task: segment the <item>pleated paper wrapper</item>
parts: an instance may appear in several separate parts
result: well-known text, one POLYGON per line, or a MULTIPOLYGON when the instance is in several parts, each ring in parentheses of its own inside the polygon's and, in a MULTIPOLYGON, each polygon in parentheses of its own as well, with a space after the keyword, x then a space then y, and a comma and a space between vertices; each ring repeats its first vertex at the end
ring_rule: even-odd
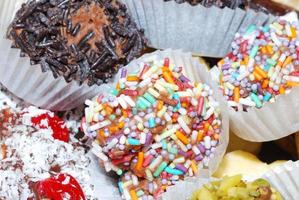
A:
POLYGON ((121 199, 121 198, 117 185, 117 179, 113 177, 107 176, 107 175, 104 169, 99 166, 96 156, 94 155, 91 152, 87 154, 90 157, 91 161, 90 169, 89 169, 91 176, 91 182, 94 186, 94 197, 98 200, 117 200, 121 199))
POLYGON ((176 49, 181 49, 195 53, 201 56, 214 57, 222 57, 226 55, 230 48, 230 45, 234 38, 235 33, 247 29, 249 25, 253 24, 260 25, 266 24, 274 20, 274 16, 251 10, 245 11, 239 8, 235 9, 225 8, 221 9, 214 6, 210 8, 203 7, 202 5, 192 6, 187 3, 178 4, 174 1, 163 2, 165 0, 121 0, 127 5, 129 12, 135 20, 139 27, 145 29, 145 34, 148 39, 151 46, 158 49, 165 49, 169 48, 176 49))
MULTIPOLYGON (((298 200, 299 192, 299 161, 295 162, 289 161, 267 172, 261 177, 269 181, 270 185, 275 189, 280 192, 280 193, 285 200, 298 200)), ((193 192, 201 188, 204 184, 217 179, 209 178, 191 178, 183 182, 180 182, 174 186, 169 187, 166 193, 163 194, 160 199, 163 200, 186 200, 191 198, 193 192)), ((244 178, 244 180, 252 181, 252 179, 248 178, 244 178)))
POLYGON ((12 44, 11 40, 6 39, 6 32, 11 21, 13 20, 15 12, 21 7, 21 5, 26 0, 1 0, 0 3, 0 80, 4 87, 17 96, 29 103, 42 108, 54 111, 69 110, 76 107, 84 102, 85 100, 94 96, 100 91, 102 86, 97 86, 95 85, 91 87, 86 84, 82 84, 81 86, 75 81, 68 83, 61 77, 55 79, 52 72, 43 73, 40 65, 31 65, 29 57, 20 57, 20 49, 11 48, 12 44))

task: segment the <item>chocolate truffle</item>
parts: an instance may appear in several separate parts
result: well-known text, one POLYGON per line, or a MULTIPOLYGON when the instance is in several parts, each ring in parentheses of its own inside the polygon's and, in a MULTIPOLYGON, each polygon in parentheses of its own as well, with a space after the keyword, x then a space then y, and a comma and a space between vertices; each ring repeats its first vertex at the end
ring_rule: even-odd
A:
POLYGON ((22 5, 21 9, 17 13, 8 31, 8 38, 13 40, 13 47, 21 49, 21 56, 29 56, 32 64, 41 64, 42 71, 52 71, 55 78, 63 76, 67 82, 74 80, 80 83, 87 83, 90 85, 106 83, 117 71, 119 67, 127 63, 135 57, 139 55, 145 46, 145 39, 143 35, 143 31, 139 30, 128 14, 125 5, 115 0, 111 1, 107 0, 44 0, 36 1, 34 0, 22 5))

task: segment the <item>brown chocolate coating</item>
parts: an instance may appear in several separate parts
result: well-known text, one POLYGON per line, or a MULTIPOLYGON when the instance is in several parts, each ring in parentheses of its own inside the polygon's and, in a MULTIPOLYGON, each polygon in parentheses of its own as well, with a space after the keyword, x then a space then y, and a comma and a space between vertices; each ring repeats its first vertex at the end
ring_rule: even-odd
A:
POLYGON ((31 1, 22 5, 22 7, 17 13, 8 31, 8 38, 14 41, 13 47, 20 48, 23 56, 29 56, 31 60, 32 64, 41 64, 43 71, 51 70, 55 78, 61 76, 63 76, 67 82, 74 80, 80 83, 88 83, 89 85, 106 83, 116 73, 121 66, 126 64, 141 53, 145 47, 145 39, 141 30, 139 30, 128 14, 125 6, 116 0, 86 0, 82 1, 78 0, 43 0, 39 1, 31 1))

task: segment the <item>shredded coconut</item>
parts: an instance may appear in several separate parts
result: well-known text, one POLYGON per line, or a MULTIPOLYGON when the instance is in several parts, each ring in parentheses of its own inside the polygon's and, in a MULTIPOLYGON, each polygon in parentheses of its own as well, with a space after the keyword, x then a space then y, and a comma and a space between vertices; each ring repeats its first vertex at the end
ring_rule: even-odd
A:
POLYGON ((8 138, 3 139, 0 143, 1 145, 6 147, 6 156, 4 156, 3 150, 1 150, 0 163, 0 199, 15 199, 26 200, 33 197, 33 193, 30 188, 30 183, 39 181, 48 178, 53 174, 58 173, 54 168, 59 165, 59 173, 64 173, 69 174, 75 178, 81 186, 87 199, 93 199, 93 187, 91 184, 89 169, 90 161, 86 155, 83 148, 57 140, 52 137, 53 131, 50 129, 45 129, 37 130, 30 126, 24 125, 22 123, 8 128, 11 133, 8 138))

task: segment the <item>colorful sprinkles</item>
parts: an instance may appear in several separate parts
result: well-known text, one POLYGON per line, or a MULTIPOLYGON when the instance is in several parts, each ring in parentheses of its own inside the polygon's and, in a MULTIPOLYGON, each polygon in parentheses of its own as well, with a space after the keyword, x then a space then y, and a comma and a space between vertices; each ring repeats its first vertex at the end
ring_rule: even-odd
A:
POLYGON ((82 128, 86 134, 96 138, 92 150, 100 159, 107 171, 115 171, 119 176, 127 172, 131 174, 131 178, 125 179, 129 175, 124 175, 122 180, 119 184, 123 195, 136 199, 149 196, 156 198, 166 187, 187 176, 194 176, 198 170, 198 166, 203 167, 208 166, 209 161, 214 155, 215 150, 222 132, 222 127, 219 105, 213 97, 213 93, 209 86, 204 83, 193 83, 182 74, 182 67, 170 65, 170 61, 167 57, 165 60, 154 60, 140 65, 140 70, 135 73, 128 73, 126 68, 122 69, 119 81, 109 94, 99 96, 93 100, 86 100, 85 117, 82 121, 82 128), (138 180, 146 182, 147 187, 137 190, 129 190, 138 180))
POLYGON ((243 35, 237 33, 232 44, 232 51, 223 59, 217 64, 221 73, 220 83, 229 105, 238 110, 246 110, 251 107, 261 108, 266 102, 274 102, 279 94, 289 93, 292 87, 299 86, 299 45, 298 34, 299 28, 298 23, 291 23, 280 19, 267 26, 258 28, 252 24, 243 35))

